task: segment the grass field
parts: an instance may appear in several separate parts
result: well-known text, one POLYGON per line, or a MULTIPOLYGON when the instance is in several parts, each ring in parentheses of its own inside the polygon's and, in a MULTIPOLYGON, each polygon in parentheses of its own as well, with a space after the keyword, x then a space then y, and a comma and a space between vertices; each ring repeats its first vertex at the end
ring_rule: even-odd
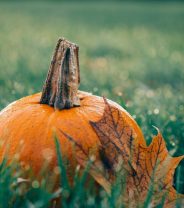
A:
MULTIPOLYGON (((184 3, 123 3, 119 2, 113 3, 62 3, 36 2, 28 3, 18 2, 12 3, 0 2, 0 110, 14 100, 41 90, 49 65, 54 47, 58 37, 63 36, 78 44, 80 48, 81 90, 89 91, 95 94, 102 95, 119 103, 131 113, 141 127, 148 143, 155 132, 153 125, 158 127, 163 134, 166 140, 168 149, 176 156, 184 154, 184 38, 184 3)), ((182 179, 179 185, 180 193, 184 185, 184 179, 182 179)), ((183 175, 184 173, 184 164, 181 169, 183 175)))

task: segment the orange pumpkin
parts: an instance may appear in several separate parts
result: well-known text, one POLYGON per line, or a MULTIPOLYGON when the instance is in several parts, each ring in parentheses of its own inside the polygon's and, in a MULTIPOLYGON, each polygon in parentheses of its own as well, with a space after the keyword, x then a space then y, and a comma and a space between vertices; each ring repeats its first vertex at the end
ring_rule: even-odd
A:
MULTIPOLYGON (((60 142, 63 156, 67 158, 71 164, 72 168, 75 164, 74 159, 75 155, 73 151, 73 144, 59 131, 61 130, 79 142, 84 150, 91 148, 98 158, 98 150, 100 143, 99 138, 89 122, 89 121, 96 122, 102 118, 105 106, 104 99, 101 97, 97 96, 78 90, 80 79, 79 71, 78 46, 63 39, 59 39, 53 57, 45 84, 43 88, 43 92, 26 97, 12 103, 0 112, 0 140, 1 144, 0 153, 0 161, 7 154, 10 160, 14 159, 15 154, 19 153, 19 159, 22 165, 29 165, 36 174, 42 169, 45 160, 49 161, 49 168, 52 169, 57 166, 57 162, 54 139, 52 138, 55 132, 60 142)), ((125 109, 114 102, 109 100, 108 102, 110 106, 115 107, 119 109, 127 125, 132 127, 134 136, 135 137, 139 138, 142 144, 146 144, 141 131, 137 124, 125 109)))

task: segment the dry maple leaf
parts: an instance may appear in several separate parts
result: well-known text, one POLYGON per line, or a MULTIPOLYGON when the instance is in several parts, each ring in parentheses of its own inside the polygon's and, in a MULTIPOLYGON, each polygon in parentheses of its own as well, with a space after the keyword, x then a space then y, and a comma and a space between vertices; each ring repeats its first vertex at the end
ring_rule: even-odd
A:
MULTIPOLYGON (((122 177, 125 177, 125 191, 122 195, 122 201, 125 203, 129 203, 129 207, 135 207, 139 202, 143 203, 150 192, 150 186, 152 190, 151 205, 153 207, 160 203, 163 198, 165 198, 164 207, 174 207, 176 199, 183 198, 183 195, 177 193, 173 186, 173 177, 175 169, 184 156, 176 157, 171 157, 168 152, 165 142, 159 131, 158 130, 158 135, 153 138, 152 142, 148 147, 142 138, 138 138, 132 127, 128 125, 121 112, 115 107, 109 105, 106 99, 104 99, 105 107, 103 117, 97 122, 89 122, 98 136, 101 143, 99 150, 99 154, 92 164, 89 172, 102 187, 109 193, 111 192, 111 184, 113 184, 117 176, 117 172, 122 174, 122 177)), ((77 161, 81 166, 85 167, 88 161, 90 160, 91 150, 86 150, 72 138, 68 135, 62 132, 69 140, 75 144, 75 152, 77 161)))
POLYGON ((67 139, 71 141, 74 145, 75 156, 78 163, 84 168, 90 163, 90 168, 89 172, 96 181, 110 194, 111 185, 109 181, 107 179, 108 177, 105 169, 101 161, 101 160, 95 158, 96 150, 88 149, 89 150, 84 149, 82 145, 80 144, 69 135, 64 132, 61 130, 60 129, 60 133, 62 133, 67 139))

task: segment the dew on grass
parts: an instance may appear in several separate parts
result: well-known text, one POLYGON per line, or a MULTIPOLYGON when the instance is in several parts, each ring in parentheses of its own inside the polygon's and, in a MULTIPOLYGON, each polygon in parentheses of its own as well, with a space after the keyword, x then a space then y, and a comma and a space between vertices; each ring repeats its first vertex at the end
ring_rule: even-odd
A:
POLYGON ((98 92, 99 89, 96 87, 94 87, 93 90, 93 92, 98 92))
POLYGON ((35 179, 32 183, 32 187, 35 188, 35 189, 40 187, 40 185, 38 181, 36 180, 35 179))
POLYGON ((147 97, 149 98, 154 97, 155 93, 151 90, 148 90, 146 94, 147 97))
POLYGON ((147 113, 149 114, 147 115, 152 115, 152 111, 150 110, 149 109, 147 113))
POLYGON ((80 165, 77 165, 76 168, 76 172, 79 172, 80 168, 80 165))
POLYGON ((174 141, 172 141, 170 142, 173 147, 177 145, 176 144, 174 141))
POLYGON ((88 197, 87 203, 90 207, 91 206, 95 205, 95 201, 94 197, 88 197))
POLYGON ((131 116, 134 117, 132 118, 136 119, 136 115, 135 114, 131 116))
POLYGON ((159 109, 157 108, 155 108, 153 112, 155 113, 153 114, 157 114, 155 115, 159 114, 159 109))
POLYGON ((172 115, 168 118, 170 118, 170 121, 176 121, 176 116, 174 115, 172 115))
POLYGON ((132 107, 133 105, 134 104, 130 101, 127 101, 126 103, 126 107, 132 107))
POLYGON ((118 96, 122 96, 124 94, 122 92, 118 92, 117 94, 118 96))

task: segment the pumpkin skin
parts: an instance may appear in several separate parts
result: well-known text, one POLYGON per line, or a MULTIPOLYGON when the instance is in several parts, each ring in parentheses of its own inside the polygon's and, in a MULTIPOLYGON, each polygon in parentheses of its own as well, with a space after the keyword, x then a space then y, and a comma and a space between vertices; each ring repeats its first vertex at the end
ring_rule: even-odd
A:
MULTIPOLYGON (((56 145, 54 140, 55 134, 59 141, 63 158, 69 161, 67 172, 69 179, 72 183, 73 174, 77 164, 77 159, 75 153, 74 144, 67 138, 66 134, 73 138, 82 148, 90 156, 93 154, 95 158, 100 159, 100 140, 90 122, 98 122, 103 116, 105 107, 105 103, 103 98, 84 92, 78 90, 80 79, 80 75, 78 53, 79 47, 75 44, 68 41, 62 38, 58 40, 46 80, 41 93, 35 94, 21 99, 12 103, 0 112, 0 162, 6 156, 10 163, 14 158, 18 159, 22 168, 29 167, 34 173, 34 175, 38 175, 46 164, 48 172, 53 171, 57 165, 56 145)), ((143 144, 145 143, 142 133, 135 121, 122 107, 112 101, 107 101, 110 106, 118 108, 124 119, 125 125, 130 126, 132 130, 132 134, 143 144)))
MULTIPOLYGON (((0 160, 2 161, 3 157, 7 154, 10 160, 14 158, 15 154, 19 153, 19 159, 22 165, 29 165, 34 172, 38 174, 42 168, 45 160, 49 160, 49 169, 53 170, 56 165, 57 167, 57 161, 54 141, 53 136, 55 132, 59 140, 63 157, 67 158, 72 166, 75 166, 73 150, 73 147, 71 143, 64 135, 60 133, 59 129, 69 135, 82 145, 82 147, 86 150, 90 148, 94 150, 94 154, 98 155, 98 147, 100 144, 99 139, 90 124, 89 121, 95 122, 101 119, 103 115, 105 105, 102 97, 95 96, 78 90, 78 96, 80 99, 80 107, 76 107, 60 111, 55 109, 54 108, 44 104, 40 104, 41 93, 35 94, 21 99, 12 103, 0 112, 0 139, 1 143, 0 154, 0 160)), ((134 136, 141 140, 143 145, 145 142, 141 131, 137 124, 127 111, 117 104, 109 100, 108 101, 109 104, 119 109, 125 119, 126 124, 132 127, 134 136)))

